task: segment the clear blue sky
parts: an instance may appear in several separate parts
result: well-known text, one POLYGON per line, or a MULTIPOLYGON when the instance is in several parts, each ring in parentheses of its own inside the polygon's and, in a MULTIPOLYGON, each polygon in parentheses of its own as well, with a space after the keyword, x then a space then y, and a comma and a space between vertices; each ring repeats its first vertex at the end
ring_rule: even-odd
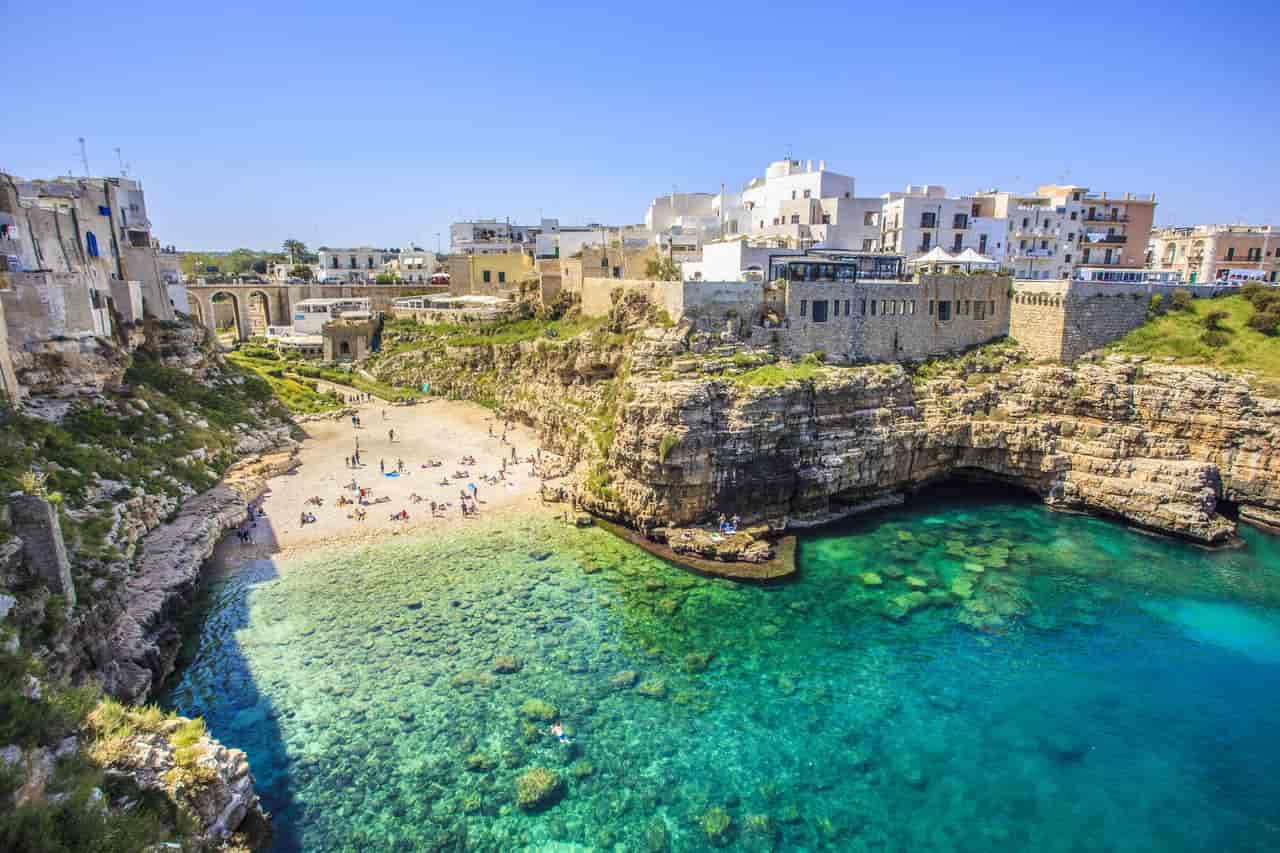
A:
POLYGON ((713 10, 699 3, 655 4, 259 2, 94 4, 0 1, 6 51, 0 169, 33 178, 80 170, 77 137, 86 136, 93 173, 116 173, 116 145, 145 185, 156 236, 183 249, 269 248, 294 235, 311 245, 433 245, 459 215, 637 223, 656 194, 737 186, 789 151, 855 177, 859 195, 874 195, 912 183, 943 183, 952 195, 992 187, 1021 190, 1064 178, 1099 189, 1158 193, 1157 222, 1280 221, 1280 9, 1272 2, 933 3, 799 4, 747 0, 713 10))

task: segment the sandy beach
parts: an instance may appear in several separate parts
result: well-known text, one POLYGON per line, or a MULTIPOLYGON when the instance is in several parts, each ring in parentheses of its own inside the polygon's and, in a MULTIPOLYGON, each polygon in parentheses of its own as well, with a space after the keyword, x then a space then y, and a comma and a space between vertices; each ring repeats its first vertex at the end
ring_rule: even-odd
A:
POLYGON ((434 529, 444 530, 513 512, 545 511, 539 498, 540 479, 528 459, 538 453, 538 443, 531 430, 514 423, 507 427, 496 413, 470 402, 430 399, 413 406, 390 405, 376 399, 355 407, 361 423, 357 429, 348 418, 303 424, 307 436, 300 449, 296 470, 271 479, 261 506, 265 513, 251 528, 253 544, 242 544, 233 530, 222 539, 212 558, 214 572, 225 571, 255 559, 292 556, 335 544, 356 544, 434 529), (479 516, 463 516, 459 498, 471 483, 477 487, 479 516), (357 520, 355 503, 339 506, 339 498, 355 501, 358 493, 349 488, 352 482, 371 491, 366 495, 365 520, 357 520), (499 474, 506 459, 505 479, 493 484, 482 478, 499 474), (316 523, 300 524, 304 511, 315 515, 316 523), (359 445, 360 466, 348 464, 359 445), (391 515, 407 511, 409 520, 395 521, 391 515), (446 506, 433 516, 431 502, 446 506), (461 458, 475 457, 475 465, 463 465, 461 458), (438 467, 423 467, 433 459, 444 463, 438 467), (307 503, 312 496, 322 498, 322 505, 307 503))

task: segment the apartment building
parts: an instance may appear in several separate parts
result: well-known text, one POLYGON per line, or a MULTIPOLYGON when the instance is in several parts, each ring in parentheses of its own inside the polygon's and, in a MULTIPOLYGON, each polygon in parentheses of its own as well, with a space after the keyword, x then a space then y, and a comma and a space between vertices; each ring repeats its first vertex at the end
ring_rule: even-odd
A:
POLYGON ((400 249, 382 249, 369 247, 341 248, 321 247, 318 251, 319 265, 317 280, 323 282, 371 282, 385 265, 399 255, 400 249))
POLYGON ((1272 225, 1248 225, 1241 224, 1162 228, 1153 231, 1148 266, 1174 270, 1188 283, 1204 283, 1224 280, 1241 281, 1251 279, 1280 283, 1280 232, 1272 225))
POLYGON ((457 254, 448 258, 449 293, 454 296, 484 295, 489 296, 505 296, 517 290, 525 276, 533 277, 535 269, 533 257, 520 250, 506 253, 457 254))
POLYGON ((974 194, 971 211, 975 222, 999 221, 1004 223, 1005 245, 1003 261, 1018 279, 1067 279, 1080 266, 1135 268, 1143 266, 1156 204, 1155 195, 1139 196, 1131 193, 1115 196, 1074 185, 1043 185, 1030 195, 991 190, 974 194))
POLYGON ((926 253, 936 246, 953 253, 970 247, 983 254, 987 245, 980 240, 981 232, 971 227, 974 214, 974 199, 967 197, 948 197, 944 187, 936 185, 909 185, 904 192, 890 192, 882 196, 880 249, 911 257, 926 253))
POLYGON ((162 254, 159 242, 152 237, 144 193, 139 181, 126 178, 62 178, 26 181, 0 173, 0 271, 21 282, 25 295, 45 305, 35 310, 57 325, 64 319, 70 322, 66 333, 110 334, 110 312, 113 307, 127 324, 150 317, 171 321, 175 315, 167 292, 173 252, 162 254), (60 305, 71 304, 84 308, 74 319, 60 305))

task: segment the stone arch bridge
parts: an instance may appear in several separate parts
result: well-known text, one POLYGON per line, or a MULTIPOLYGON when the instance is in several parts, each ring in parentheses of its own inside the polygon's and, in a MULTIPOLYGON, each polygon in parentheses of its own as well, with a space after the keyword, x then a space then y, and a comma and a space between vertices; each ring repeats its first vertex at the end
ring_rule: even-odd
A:
POLYGON ((317 298, 369 298, 372 312, 390 311, 394 299, 405 296, 439 292, 440 288, 419 284, 374 285, 367 284, 333 283, 288 284, 253 282, 187 284, 186 288, 193 318, 216 333, 214 299, 220 296, 230 300, 235 321, 237 340, 244 341, 251 337, 250 304, 261 306, 267 325, 290 325, 293 317, 293 306, 300 301, 317 298))

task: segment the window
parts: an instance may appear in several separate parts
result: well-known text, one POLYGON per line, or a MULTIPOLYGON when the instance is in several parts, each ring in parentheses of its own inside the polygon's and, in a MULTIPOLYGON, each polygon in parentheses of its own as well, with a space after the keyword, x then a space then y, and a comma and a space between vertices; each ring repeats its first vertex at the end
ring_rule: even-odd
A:
POLYGON ((601 259, 601 265, 600 263, 602 269, 607 269, 609 265, 607 256, 602 256, 601 259))
POLYGON ((995 309, 995 301, 990 299, 989 304, 989 313, 993 318, 996 312, 995 309))
POLYGON ((506 277, 505 271, 498 271, 498 283, 505 283, 506 277))
POLYGON ((1041 243, 1040 247, 1043 251, 1044 250, 1048 248, 1048 244, 1047 240, 1042 240, 1041 243))
POLYGON ((1106 249, 1105 251, 1103 264, 1110 264, 1112 261, 1112 249, 1106 249))
POLYGON ((830 214, 822 214, 822 224, 826 225, 830 225, 830 214))
POLYGON ((877 303, 874 299, 870 301, 871 316, 876 316, 877 312, 877 303))
POLYGON ((91 231, 86 233, 87 250, 90 257, 99 257, 100 255, 96 235, 91 231))
POLYGON ((1073 241, 1075 237, 1075 236, 1074 232, 1069 232, 1067 236, 1067 242, 1069 243, 1073 241))
POLYGON ((987 242, 988 238, 986 234, 981 234, 979 240, 979 254, 986 254, 987 248, 987 242))
POLYGON ((1087 264, 1090 262, 1090 258, 1091 250, 1087 248, 1083 250, 1082 261, 1083 263, 1087 264))
POLYGON ((829 304, 827 300, 815 300, 812 305, 813 311, 812 321, 816 323, 825 323, 828 319, 828 310, 829 304))
POLYGON ((978 301, 974 303, 974 316, 976 320, 981 320, 985 319, 986 311, 986 303, 984 302, 978 301))
POLYGON ((791 195, 792 200, 796 199, 797 195, 795 190, 792 190, 791 195))
POLYGON ((811 196, 811 191, 807 189, 803 191, 803 198, 808 200, 811 196))
POLYGON ((807 300, 800 300, 800 316, 803 317, 807 316, 807 310, 808 304, 807 300))
POLYGON ((1021 250, 1025 250, 1026 246, 1026 240, 1022 238, 1019 242, 1019 249, 1021 250))
POLYGON ((924 212, 921 216, 921 228, 933 228, 937 226, 937 214, 934 212, 924 212))
POLYGON ((482 273, 482 281, 485 283, 489 283, 491 280, 491 270, 484 270, 482 273))
POLYGON ((874 240, 872 239, 864 239, 862 247, 864 251, 873 251, 874 240))
POLYGON ((962 249, 963 234, 955 234, 953 242, 953 251, 958 252, 962 249))
POLYGON ((1070 214, 1070 219, 1073 221, 1077 220, 1077 212, 1073 210, 1070 214))
POLYGON ((790 218, 790 224, 799 224, 799 214, 792 214, 790 218))
POLYGON ((932 236, 930 232, 925 232, 922 234, 921 251, 928 251, 931 245, 931 240, 932 236))
POLYGON ((844 302, 844 316, 850 316, 850 300, 846 299, 844 302))
MULTIPOLYGON (((1074 192, 1072 195, 1072 201, 1079 201, 1081 197, 1080 192, 1074 192)), ((1073 216, 1074 219, 1074 213, 1073 216)))
POLYGON ((1024 230, 1028 228, 1029 224, 1029 218, 1024 217, 1022 221, 1022 227, 1024 230))
POLYGON ((865 298, 860 300, 860 316, 866 316, 867 312, 867 301, 865 298))
POLYGON ((340 346, 339 350, 342 355, 350 355, 350 346, 349 342, 344 340, 340 342, 340 346))
POLYGON ((953 229, 964 229, 968 227, 968 217, 966 214, 958 213, 954 215, 953 222, 953 229))
POLYGON ((950 301, 939 301, 937 305, 937 316, 939 321, 945 322, 951 320, 951 305, 950 301))
POLYGON ((873 212, 865 212, 864 215, 864 225, 869 226, 874 226, 876 223, 876 214, 873 212))
POLYGON ((935 301, 933 300, 928 300, 928 312, 930 316, 934 316, 934 311, 935 301))
POLYGON ((612 267, 612 277, 617 279, 622 277, 621 272, 621 267, 617 266, 612 267))
POLYGON ((1071 263, 1072 259, 1072 255, 1069 253, 1064 256, 1064 261, 1067 263, 1071 263))
POLYGON ((915 300, 910 300, 908 304, 909 304, 909 309, 908 313, 914 316, 916 304, 915 300))

